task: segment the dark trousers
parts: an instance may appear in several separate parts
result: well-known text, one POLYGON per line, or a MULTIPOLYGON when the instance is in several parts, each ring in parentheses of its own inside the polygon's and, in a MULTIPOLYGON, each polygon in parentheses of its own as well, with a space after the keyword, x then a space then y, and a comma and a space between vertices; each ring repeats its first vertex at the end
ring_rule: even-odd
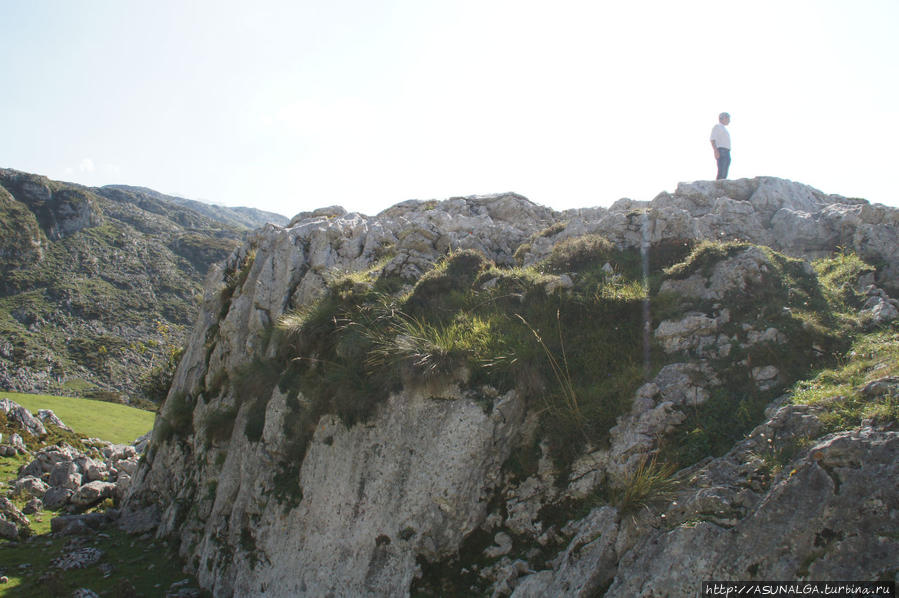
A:
POLYGON ((730 150, 726 148, 718 148, 718 152, 719 156, 717 160, 717 164, 718 170, 716 179, 727 179, 728 171, 731 161, 730 150))

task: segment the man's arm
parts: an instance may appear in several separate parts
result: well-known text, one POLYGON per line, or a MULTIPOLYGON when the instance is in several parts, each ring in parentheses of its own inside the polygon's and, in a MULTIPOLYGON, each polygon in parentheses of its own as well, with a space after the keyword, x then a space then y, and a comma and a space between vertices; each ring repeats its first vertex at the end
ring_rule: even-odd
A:
POLYGON ((713 148, 714 154, 716 161, 719 157, 719 152, 718 148, 714 139, 711 139, 710 142, 713 148))

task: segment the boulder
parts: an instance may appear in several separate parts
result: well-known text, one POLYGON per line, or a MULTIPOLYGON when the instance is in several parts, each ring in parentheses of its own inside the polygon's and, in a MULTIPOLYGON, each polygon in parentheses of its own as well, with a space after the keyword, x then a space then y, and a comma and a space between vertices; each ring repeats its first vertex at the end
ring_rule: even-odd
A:
POLYGON ((26 527, 29 525, 29 521, 25 515, 6 497, 0 497, 0 512, 6 520, 20 527, 26 527))
POLYGON ((45 436, 47 432, 42 422, 23 407, 7 398, 0 398, 0 411, 6 414, 7 420, 11 423, 19 426, 27 433, 37 437, 45 436))
POLYGON ((75 491, 69 488, 57 487, 51 487, 44 495, 42 499, 45 508, 49 510, 59 510, 68 504, 70 499, 75 491))
POLYGON ((104 480, 108 477, 109 473, 108 466, 104 463, 86 456, 77 460, 76 464, 78 468, 82 472, 82 477, 83 481, 88 482, 104 480))
POLYGON ((30 515, 38 512, 44 509, 43 502, 38 498, 31 498, 25 505, 22 510, 23 514, 30 515))
POLYGON ((8 521, 2 513, 0 513, 0 538, 8 540, 15 541, 19 539, 19 528, 13 521, 8 521))
POLYGON ((70 502, 78 508, 85 508, 91 506, 114 496, 116 485, 111 483, 100 481, 93 481, 79 487, 71 497, 70 502))
POLYGON ((78 471, 77 465, 72 461, 62 461, 53 466, 48 479, 49 486, 76 490, 82 485, 82 476, 78 471))
POLYGON ((43 409, 38 411, 37 417, 46 425, 52 425, 71 432, 73 430, 65 424, 52 410, 43 409))
POLYGON ((99 562, 104 553, 99 549, 91 547, 81 547, 70 551, 66 554, 51 561, 51 565, 56 568, 64 570, 79 569, 86 568, 99 562))
POLYGON ((161 521, 161 514, 159 506, 154 503, 145 507, 138 508, 124 509, 120 514, 117 524, 119 529, 133 535, 140 534, 144 534, 157 528, 161 521))
MULTIPOLYGON (((5 443, 0 445, 0 456, 11 457, 27 453, 28 451, 23 439, 19 434, 14 433, 3 439, 5 443)), ((4 435, 0 434, 0 438, 4 435)))
POLYGON ((79 533, 90 533, 101 529, 112 522, 113 517, 106 513, 96 512, 98 513, 92 513, 73 515, 62 515, 51 519, 51 532, 66 535, 76 535, 76 530, 79 533))
POLYGON ((14 484, 14 490, 17 494, 21 494, 39 498, 43 496, 46 493, 50 486, 39 478, 32 476, 25 476, 16 480, 14 484))

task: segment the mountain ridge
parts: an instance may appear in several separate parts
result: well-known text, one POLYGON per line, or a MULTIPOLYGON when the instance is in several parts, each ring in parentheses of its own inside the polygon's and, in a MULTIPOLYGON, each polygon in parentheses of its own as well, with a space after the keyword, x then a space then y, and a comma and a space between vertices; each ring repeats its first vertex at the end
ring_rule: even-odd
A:
POLYGON ((198 211, 199 202, 170 197, 150 190, 112 186, 96 188, 51 180, 43 176, 0 168, 0 211, 4 237, 0 240, 0 328, 4 334, 0 347, 0 386, 9 390, 122 397, 131 400, 146 395, 151 370, 170 370, 196 309, 195 297, 211 264, 226 257, 255 226, 274 220, 285 223, 287 219, 262 212, 215 207, 198 211))

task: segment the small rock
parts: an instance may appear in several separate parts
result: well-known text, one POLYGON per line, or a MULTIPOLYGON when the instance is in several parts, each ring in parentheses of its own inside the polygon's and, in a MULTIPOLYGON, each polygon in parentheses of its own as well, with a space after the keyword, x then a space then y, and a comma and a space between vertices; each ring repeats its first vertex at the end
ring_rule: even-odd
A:
POLYGON ((509 535, 503 532, 498 532, 493 539, 496 545, 488 547, 484 551, 484 555, 489 558, 497 558, 508 554, 511 552, 513 545, 513 540, 509 535))
POLYGON ((40 511, 43 509, 43 502, 37 498, 33 498, 29 500, 23 508, 22 511, 25 515, 31 515, 40 511))
POLYGON ((98 549, 91 547, 84 547, 75 550, 68 554, 51 561, 51 565, 62 570, 79 569, 85 568, 97 563, 103 557, 103 552, 98 549))

